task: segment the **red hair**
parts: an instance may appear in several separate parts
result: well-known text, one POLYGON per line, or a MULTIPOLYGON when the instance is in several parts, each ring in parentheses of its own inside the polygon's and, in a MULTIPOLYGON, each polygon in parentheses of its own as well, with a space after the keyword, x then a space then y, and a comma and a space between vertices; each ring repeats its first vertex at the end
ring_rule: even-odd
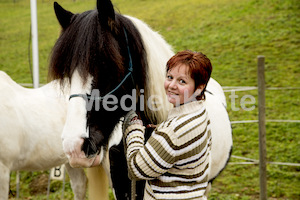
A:
POLYGON ((175 66, 183 64, 189 67, 189 74, 191 77, 195 82, 195 90, 199 88, 202 85, 204 85, 204 88, 200 95, 197 98, 198 100, 205 99, 204 91, 205 91, 207 83, 210 78, 212 70, 212 66, 210 60, 207 58, 208 57, 200 52, 195 52, 188 50, 183 51, 179 52, 172 57, 171 57, 167 63, 166 68, 167 72, 175 66))

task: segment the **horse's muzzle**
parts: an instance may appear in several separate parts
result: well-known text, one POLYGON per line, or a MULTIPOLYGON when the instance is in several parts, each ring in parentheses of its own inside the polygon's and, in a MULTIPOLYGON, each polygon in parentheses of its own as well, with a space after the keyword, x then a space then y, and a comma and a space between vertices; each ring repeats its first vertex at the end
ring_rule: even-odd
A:
POLYGON ((88 158, 83 150, 82 152, 82 146, 84 142, 84 139, 80 138, 80 139, 73 140, 75 139, 64 139, 63 142, 63 149, 67 156, 69 161, 69 164, 74 168, 82 168, 92 167, 100 165, 101 161, 101 155, 99 151, 95 154, 89 155, 88 158))

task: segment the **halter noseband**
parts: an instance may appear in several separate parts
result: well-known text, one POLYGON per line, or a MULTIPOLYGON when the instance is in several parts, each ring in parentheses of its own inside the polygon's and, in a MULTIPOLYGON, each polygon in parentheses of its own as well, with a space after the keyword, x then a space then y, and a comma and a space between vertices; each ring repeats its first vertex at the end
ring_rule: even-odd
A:
POLYGON ((133 70, 133 67, 131 54, 128 41, 127 33, 125 28, 123 28, 125 36, 127 47, 128 54, 129 58, 129 66, 128 71, 129 71, 119 84, 112 90, 105 95, 103 96, 95 97, 91 97, 91 95, 87 94, 74 94, 70 95, 69 100, 74 97, 81 97, 85 99, 92 100, 97 100, 102 101, 106 97, 111 94, 113 93, 121 87, 123 83, 127 80, 129 76, 131 76, 133 84, 134 84, 134 79, 132 74, 133 70))

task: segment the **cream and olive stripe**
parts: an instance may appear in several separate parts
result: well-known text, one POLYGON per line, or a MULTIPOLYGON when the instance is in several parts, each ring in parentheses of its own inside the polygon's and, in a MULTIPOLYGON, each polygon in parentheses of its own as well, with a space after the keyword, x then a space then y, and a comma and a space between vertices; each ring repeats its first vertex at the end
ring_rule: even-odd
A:
POLYGON ((146 179, 145 199, 206 199, 203 196, 207 186, 210 161, 211 138, 210 123, 207 113, 201 102, 193 102, 180 106, 179 110, 173 110, 169 114, 168 120, 162 123, 153 133, 144 146, 144 127, 139 125, 131 125, 125 132, 125 145, 127 149, 127 156, 128 166, 132 177, 136 179, 146 179))

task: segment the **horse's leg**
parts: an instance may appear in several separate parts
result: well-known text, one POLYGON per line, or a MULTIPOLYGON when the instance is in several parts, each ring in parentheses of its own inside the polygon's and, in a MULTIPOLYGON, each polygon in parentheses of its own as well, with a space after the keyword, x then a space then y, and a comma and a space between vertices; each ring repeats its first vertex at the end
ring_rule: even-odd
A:
POLYGON ((84 200, 86 195, 87 185, 87 178, 83 168, 73 168, 68 164, 70 163, 66 163, 65 166, 69 176, 70 177, 71 185, 74 195, 74 199, 77 200, 84 200))
POLYGON ((109 195, 108 194, 109 188, 108 179, 105 172, 104 168, 100 165, 101 166, 91 168, 87 168, 87 173, 89 185, 88 189, 89 191, 89 199, 92 200, 97 200, 99 199, 104 200, 108 200, 109 195))
POLYGON ((9 188, 10 172, 9 168, 4 165, 1 162, 0 164, 0 199, 3 200, 7 200, 8 198, 9 188))

